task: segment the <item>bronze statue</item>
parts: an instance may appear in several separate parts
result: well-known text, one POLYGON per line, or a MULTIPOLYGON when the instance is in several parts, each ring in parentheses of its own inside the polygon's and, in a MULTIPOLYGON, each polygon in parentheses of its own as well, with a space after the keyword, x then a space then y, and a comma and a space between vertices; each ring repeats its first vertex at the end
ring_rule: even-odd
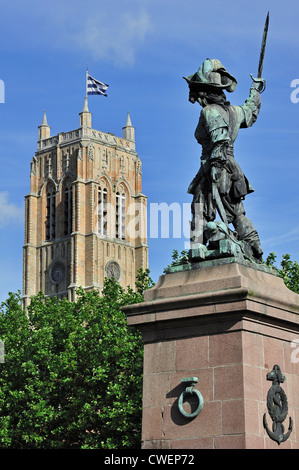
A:
MULTIPOLYGON (((258 263, 263 263, 262 258, 263 252, 258 234, 251 220, 246 216, 243 201, 246 195, 254 191, 252 187, 235 159, 234 152, 234 144, 240 128, 247 128, 254 124, 258 116, 261 105, 261 99, 260 95, 265 89, 266 83, 262 76, 263 65, 269 21, 269 12, 265 24, 259 61, 257 78, 251 77, 253 81, 248 98, 242 106, 232 106, 226 97, 225 92, 233 92, 237 85, 237 80, 225 68, 218 59, 206 59, 199 68, 197 72, 187 77, 183 77, 189 85, 189 102, 194 103, 199 103, 202 108, 195 132, 195 138, 202 147, 201 164, 199 170, 187 189, 193 196, 191 207, 192 212, 191 231, 191 248, 169 266, 164 272, 173 272, 189 269, 199 269, 198 262, 206 261, 205 266, 213 264, 218 259, 225 263, 234 260, 258 263), (215 220, 218 212, 221 220, 215 220), (227 261, 222 261, 223 258, 231 258, 227 261)), ((259 269, 265 269, 264 263, 259 269)))
POLYGON ((194 231, 196 203, 200 203, 203 213, 204 225, 208 222, 216 220, 216 209, 223 222, 227 225, 231 223, 234 227, 236 238, 249 244, 254 258, 260 262, 262 257, 262 250, 258 234, 251 220, 246 217, 243 202, 245 196, 253 191, 252 187, 234 157, 234 144, 240 128, 245 128, 253 125, 257 118, 261 104, 260 92, 265 88, 265 80, 260 77, 253 80, 249 96, 244 105, 240 106, 232 106, 227 100, 224 91, 233 92, 237 85, 237 81, 224 67, 218 59, 206 59, 195 74, 185 78, 189 86, 189 101, 193 103, 197 102, 203 107, 195 133, 195 138, 202 146, 201 165, 198 172, 188 188, 188 192, 193 194, 192 208, 193 218, 191 227, 194 231))
MULTIPOLYGON (((258 68, 257 78, 251 77, 253 81, 248 98, 243 106, 232 106, 226 98, 224 91, 233 92, 237 85, 237 81, 217 59, 206 59, 199 68, 197 72, 185 78, 189 86, 189 101, 193 103, 197 102, 203 107, 195 133, 195 138, 202 146, 201 165, 198 172, 188 188, 188 192, 194 195, 191 207, 193 216, 191 226, 192 234, 197 232, 197 216, 196 209, 198 204, 201 208, 204 230, 202 243, 197 244, 196 248, 190 250, 189 259, 195 258, 202 259, 217 256, 222 253, 240 253, 243 257, 256 262, 262 262, 262 250, 258 234, 251 220, 246 217, 243 202, 245 196, 253 191, 252 187, 234 157, 234 144, 240 128, 244 128, 252 126, 256 120, 260 110, 261 102, 260 94, 264 91, 266 83, 262 76, 263 65, 269 22, 269 13, 268 11, 264 29, 258 68), (214 245, 209 253, 206 249, 206 243, 214 239, 214 245), (210 224, 216 219, 216 210, 221 218, 221 222, 210 224), (218 241, 217 250, 213 250, 216 240, 218 241), (230 230, 229 224, 233 225, 234 231, 230 230)), ((199 242, 191 237, 191 241, 199 242)))

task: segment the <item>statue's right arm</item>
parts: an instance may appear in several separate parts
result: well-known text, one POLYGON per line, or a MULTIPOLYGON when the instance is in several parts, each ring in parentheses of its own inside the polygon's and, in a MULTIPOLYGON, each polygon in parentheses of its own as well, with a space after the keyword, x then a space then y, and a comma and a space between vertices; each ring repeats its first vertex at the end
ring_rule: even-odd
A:
POLYGON ((239 107, 242 110, 240 118, 241 118, 241 123, 240 127, 249 127, 253 125, 257 119, 261 106, 261 102, 260 93, 254 82, 250 89, 250 93, 249 97, 245 101, 244 105, 239 107))

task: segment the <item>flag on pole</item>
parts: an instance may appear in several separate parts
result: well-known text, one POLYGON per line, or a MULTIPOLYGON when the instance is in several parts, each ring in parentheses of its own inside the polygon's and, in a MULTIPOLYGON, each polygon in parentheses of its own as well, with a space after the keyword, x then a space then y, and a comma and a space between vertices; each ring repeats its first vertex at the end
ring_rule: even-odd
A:
POLYGON ((86 91, 87 95, 100 95, 107 96, 106 91, 108 89, 109 85, 103 83, 97 80, 92 77, 87 73, 87 89, 86 91))

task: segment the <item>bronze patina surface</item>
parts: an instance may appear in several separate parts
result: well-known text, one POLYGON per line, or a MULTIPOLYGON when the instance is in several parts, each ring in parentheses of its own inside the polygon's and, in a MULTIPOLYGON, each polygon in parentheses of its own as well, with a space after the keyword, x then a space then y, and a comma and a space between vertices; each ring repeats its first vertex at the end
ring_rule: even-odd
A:
POLYGON ((225 92, 233 93, 237 85, 237 79, 230 73, 226 69, 218 59, 207 59, 202 63, 197 72, 185 78, 189 87, 189 100, 192 104, 197 103, 202 107, 195 133, 195 138, 202 148, 200 168, 188 187, 188 193, 193 195, 191 207, 192 212, 191 231, 191 247, 188 258, 181 262, 195 262, 222 257, 232 256, 255 263, 262 263, 262 256, 263 252, 258 233, 253 223, 246 215, 243 202, 246 196, 254 191, 252 186, 235 159, 234 144, 240 129, 250 127, 256 122, 261 106, 261 94, 265 88, 265 80, 261 77, 262 73, 269 19, 269 14, 266 21, 263 37, 257 77, 251 76, 253 81, 250 88, 249 96, 243 105, 237 106, 231 105, 226 96, 225 92), (217 213, 221 220, 216 221, 217 213))

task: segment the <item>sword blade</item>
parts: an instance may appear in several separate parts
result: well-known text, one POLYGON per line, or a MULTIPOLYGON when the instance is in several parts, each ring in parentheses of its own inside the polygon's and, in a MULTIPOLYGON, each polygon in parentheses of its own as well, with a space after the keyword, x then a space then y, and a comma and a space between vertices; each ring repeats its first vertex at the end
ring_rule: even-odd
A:
POLYGON ((220 217, 224 223, 228 226, 228 222, 224 208, 219 193, 216 183, 211 183, 213 184, 212 189, 212 193, 216 206, 216 210, 217 208, 220 217))
POLYGON ((257 78, 262 78, 263 63, 264 61, 265 49, 266 45, 267 37, 269 22, 269 11, 266 18, 266 20, 263 35, 261 49, 259 63, 258 69, 257 78))

